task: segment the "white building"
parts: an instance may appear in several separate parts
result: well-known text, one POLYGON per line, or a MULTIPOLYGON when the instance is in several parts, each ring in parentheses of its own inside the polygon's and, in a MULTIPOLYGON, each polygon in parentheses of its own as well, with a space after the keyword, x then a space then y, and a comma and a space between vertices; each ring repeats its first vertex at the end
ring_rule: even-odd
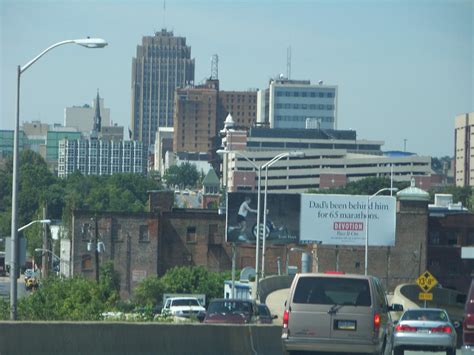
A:
MULTIPOLYGON (((92 106, 86 104, 82 106, 78 106, 66 107, 64 110, 64 127, 74 127, 84 134, 88 136, 93 129, 95 113, 97 104, 96 105, 97 100, 93 99, 92 106)), ((101 123, 102 126, 111 126, 110 115, 110 109, 104 107, 104 99, 100 97, 99 102, 100 114, 102 122, 101 123)))
POLYGON ((143 147, 143 143, 134 141, 116 141, 79 139, 73 140, 64 139, 59 142, 58 171, 58 176, 63 178, 77 170, 84 175, 111 175, 115 173, 135 173, 146 174, 146 161, 144 157, 143 147))
POLYGON ((271 128, 310 128, 333 129, 337 129, 337 86, 324 85, 321 80, 318 85, 312 85, 309 80, 290 80, 283 78, 270 80, 269 88, 264 90, 259 90, 257 94, 257 123, 261 125, 265 125, 271 128))

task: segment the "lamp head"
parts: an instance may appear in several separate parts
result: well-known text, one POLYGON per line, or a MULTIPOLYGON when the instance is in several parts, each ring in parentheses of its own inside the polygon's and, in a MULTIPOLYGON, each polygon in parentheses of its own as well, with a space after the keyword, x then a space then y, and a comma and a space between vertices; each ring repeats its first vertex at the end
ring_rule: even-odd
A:
POLYGON ((225 155, 223 154, 228 154, 229 152, 229 151, 224 149, 220 149, 216 151, 217 154, 221 156, 225 155))
POLYGON ((292 157, 305 157, 305 153, 301 151, 293 151, 289 153, 289 156, 292 157))
POLYGON ((102 48, 108 45, 108 44, 104 39, 98 38, 91 38, 86 38, 73 40, 73 42, 79 45, 83 46, 87 48, 102 48))
POLYGON ((51 220, 49 219, 42 219, 44 220, 40 220, 39 223, 46 224, 51 224, 51 220))

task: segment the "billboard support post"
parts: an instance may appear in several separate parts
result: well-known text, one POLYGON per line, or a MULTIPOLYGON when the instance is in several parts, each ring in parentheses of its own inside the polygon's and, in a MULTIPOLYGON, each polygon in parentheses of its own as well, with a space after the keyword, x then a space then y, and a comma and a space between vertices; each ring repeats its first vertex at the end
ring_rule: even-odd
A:
POLYGON ((369 233, 369 208, 370 200, 372 199, 380 193, 385 191, 389 191, 394 192, 398 191, 398 188, 395 188, 391 187, 389 188, 383 188, 378 191, 372 195, 371 196, 367 195, 366 213, 365 236, 365 266, 364 271, 365 269, 365 275, 368 275, 368 255, 369 233))

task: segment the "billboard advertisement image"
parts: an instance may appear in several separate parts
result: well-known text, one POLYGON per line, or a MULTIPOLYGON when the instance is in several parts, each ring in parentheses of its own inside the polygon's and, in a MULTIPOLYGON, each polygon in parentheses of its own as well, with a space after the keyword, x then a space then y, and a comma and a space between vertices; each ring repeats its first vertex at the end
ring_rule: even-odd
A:
MULTIPOLYGON (((263 233, 266 232, 266 243, 298 243, 299 239, 301 195, 297 194, 279 194, 267 193, 267 208, 266 225, 263 229, 264 211, 264 194, 261 194, 261 209, 260 218, 261 216, 260 240, 263 240, 263 233)), ((233 192, 227 193, 226 238, 226 242, 245 243, 255 243, 257 235, 257 193, 233 192)))
POLYGON ((357 195, 335 195, 313 194, 301 194, 300 242, 305 243, 318 242, 331 245, 352 245, 361 246, 365 245, 366 232, 368 231, 369 246, 395 246, 396 206, 396 198, 389 196, 377 196, 373 197, 357 195))

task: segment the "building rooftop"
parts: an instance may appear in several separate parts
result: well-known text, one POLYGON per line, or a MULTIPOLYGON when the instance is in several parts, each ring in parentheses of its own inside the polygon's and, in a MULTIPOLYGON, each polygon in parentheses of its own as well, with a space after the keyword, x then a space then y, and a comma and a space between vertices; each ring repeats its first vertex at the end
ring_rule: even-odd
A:
POLYGON ((352 130, 344 130, 322 129, 294 129, 268 128, 252 127, 249 132, 249 137, 272 138, 289 138, 312 139, 341 140, 356 140, 356 131, 352 130))

